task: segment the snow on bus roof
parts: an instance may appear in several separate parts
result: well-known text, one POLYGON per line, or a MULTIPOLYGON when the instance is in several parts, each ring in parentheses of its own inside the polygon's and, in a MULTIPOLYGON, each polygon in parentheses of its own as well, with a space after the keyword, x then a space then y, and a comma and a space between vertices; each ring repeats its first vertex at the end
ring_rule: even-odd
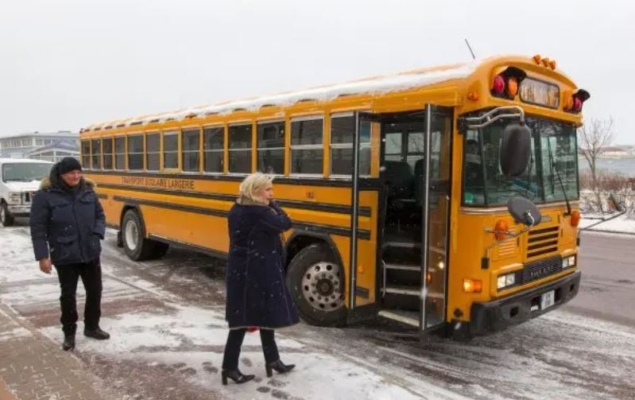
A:
POLYGON ((289 106, 304 101, 329 101, 342 96, 366 94, 374 95, 406 90, 418 87, 424 87, 450 80, 464 78, 470 75, 484 60, 475 60, 467 63, 432 67, 382 76, 378 76, 340 84, 322 86, 311 89, 276 94, 235 101, 230 101, 217 104, 194 107, 175 111, 118 120, 93 125, 87 128, 89 130, 107 127, 111 128, 135 125, 143 125, 153 122, 162 122, 172 120, 181 120, 187 117, 201 117, 217 114, 227 114, 238 110, 256 111, 263 107, 276 106, 274 107, 289 106))

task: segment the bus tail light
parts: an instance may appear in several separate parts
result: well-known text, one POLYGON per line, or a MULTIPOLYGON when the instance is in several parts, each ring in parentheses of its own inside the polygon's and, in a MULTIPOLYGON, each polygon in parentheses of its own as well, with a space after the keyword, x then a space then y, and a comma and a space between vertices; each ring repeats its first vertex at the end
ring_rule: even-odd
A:
POLYGON ((464 279, 463 282, 463 289, 465 293, 481 293, 482 289, 482 280, 464 279))
POLYGON ((579 210, 574 210, 573 212, 572 210, 570 221, 572 227, 576 227, 579 225, 581 218, 581 214, 579 210))

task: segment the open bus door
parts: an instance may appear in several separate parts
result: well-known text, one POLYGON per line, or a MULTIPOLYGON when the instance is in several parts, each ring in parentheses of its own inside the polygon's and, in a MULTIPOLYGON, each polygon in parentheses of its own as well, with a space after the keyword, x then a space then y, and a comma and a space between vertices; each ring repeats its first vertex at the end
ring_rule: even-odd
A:
POLYGON ((422 278, 420 320, 419 328, 422 333, 444 327, 447 304, 448 252, 451 197, 452 126, 453 124, 452 109, 428 104, 425 111, 425 122, 424 155, 423 192, 421 197, 422 215, 422 278))
MULTIPOLYGON (((394 114, 380 114, 356 113, 356 128, 353 143, 351 234, 348 289, 351 294, 348 298, 349 322, 361 320, 369 314, 362 311, 358 301, 365 298, 369 291, 359 285, 360 253, 368 261, 369 254, 376 255, 375 260, 383 265, 372 284, 382 292, 382 299, 376 298, 370 308, 374 313, 418 328, 422 333, 444 327, 447 302, 447 277, 450 200, 452 126, 452 109, 429 105, 421 112, 394 114), (415 178, 412 198, 399 200, 419 209, 416 214, 421 221, 416 222, 419 232, 411 242, 393 239, 385 229, 385 215, 377 215, 373 220, 377 223, 374 235, 369 238, 360 239, 360 198, 366 196, 381 205, 375 208, 379 214, 388 198, 388 191, 380 179, 372 179, 364 175, 359 162, 372 130, 380 127, 382 140, 390 129, 398 129, 400 124, 409 128, 408 133, 403 136, 404 148, 411 146, 417 147, 416 156, 410 156, 406 149, 405 158, 414 163, 414 174, 415 178), (394 264, 383 260, 384 249, 395 245, 399 253, 414 252, 418 261, 413 265, 394 264), (386 271, 391 268, 404 273, 407 281, 394 285, 386 280, 386 271), (414 307, 400 308, 383 301, 385 295, 403 296, 406 304, 416 303, 414 307), (378 274, 383 274, 383 282, 378 274)), ((365 265, 366 272, 375 265, 365 265)))
MULTIPOLYGON (((377 289, 376 310, 380 316, 413 326, 422 332, 427 332, 444 326, 447 303, 447 277, 450 200, 452 122, 452 109, 428 105, 424 110, 412 112, 384 114, 358 114, 356 138, 353 157, 352 204, 357 205, 361 196, 369 192, 376 192, 378 203, 377 227, 373 244, 377 263, 381 263, 374 285, 377 289), (378 180, 365 178, 360 172, 359 165, 364 127, 371 124, 381 129, 380 136, 382 141, 380 179, 373 185, 368 183, 378 180), (390 143, 392 147, 390 157, 386 154, 390 143)), ((359 240, 359 214, 353 206, 351 225, 352 237, 349 270, 349 291, 358 295, 349 297, 348 309, 355 311, 357 306, 354 296, 359 298, 358 269, 353 267, 359 264, 360 244, 364 242, 359 240)))
POLYGON ((375 317, 377 310, 375 294, 376 279, 377 229, 377 207, 371 208, 376 215, 361 215, 360 210, 369 208, 360 206, 362 197, 366 197, 369 202, 378 204, 381 196, 381 186, 378 179, 370 177, 371 162, 371 143, 374 129, 378 127, 379 120, 377 115, 363 112, 355 112, 355 131, 353 136, 352 155, 351 217, 351 233, 348 271, 348 294, 347 301, 348 315, 347 322, 351 323, 375 317), (371 225, 371 230, 361 230, 360 225, 360 217, 368 218, 371 225), (363 283, 359 276, 360 272, 364 274, 363 283), (369 234, 363 238, 362 232, 369 234))

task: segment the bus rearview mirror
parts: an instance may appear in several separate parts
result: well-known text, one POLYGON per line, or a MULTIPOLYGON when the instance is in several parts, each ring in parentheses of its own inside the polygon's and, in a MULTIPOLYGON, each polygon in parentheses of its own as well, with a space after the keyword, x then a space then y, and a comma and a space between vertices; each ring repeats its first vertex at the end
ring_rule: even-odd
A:
POLYGON ((530 160, 531 146, 531 131, 526 125, 514 123, 507 125, 503 133, 500 151, 500 166, 504 175, 514 177, 520 176, 526 170, 530 160))
POLYGON ((535 204, 529 200, 523 197, 513 197, 508 202, 508 210, 509 212, 517 223, 521 223, 529 227, 537 225, 541 222, 542 216, 535 204))

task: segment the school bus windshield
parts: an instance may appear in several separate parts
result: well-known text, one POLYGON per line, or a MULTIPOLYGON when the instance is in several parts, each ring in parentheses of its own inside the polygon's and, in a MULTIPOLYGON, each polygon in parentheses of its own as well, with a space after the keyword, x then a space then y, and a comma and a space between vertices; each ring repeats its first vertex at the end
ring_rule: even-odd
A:
POLYGON ((565 200, 562 184, 564 186, 568 200, 577 199, 579 195, 578 186, 577 146, 575 125, 546 119, 527 117, 526 122, 533 134, 531 158, 529 165, 522 176, 512 178, 504 176, 499 168, 501 138, 506 125, 513 122, 506 120, 501 120, 482 129, 467 131, 465 138, 464 177, 463 204, 469 206, 496 206, 505 205, 509 197, 521 195, 538 204, 565 200), (562 182, 558 178, 558 173, 562 182))

